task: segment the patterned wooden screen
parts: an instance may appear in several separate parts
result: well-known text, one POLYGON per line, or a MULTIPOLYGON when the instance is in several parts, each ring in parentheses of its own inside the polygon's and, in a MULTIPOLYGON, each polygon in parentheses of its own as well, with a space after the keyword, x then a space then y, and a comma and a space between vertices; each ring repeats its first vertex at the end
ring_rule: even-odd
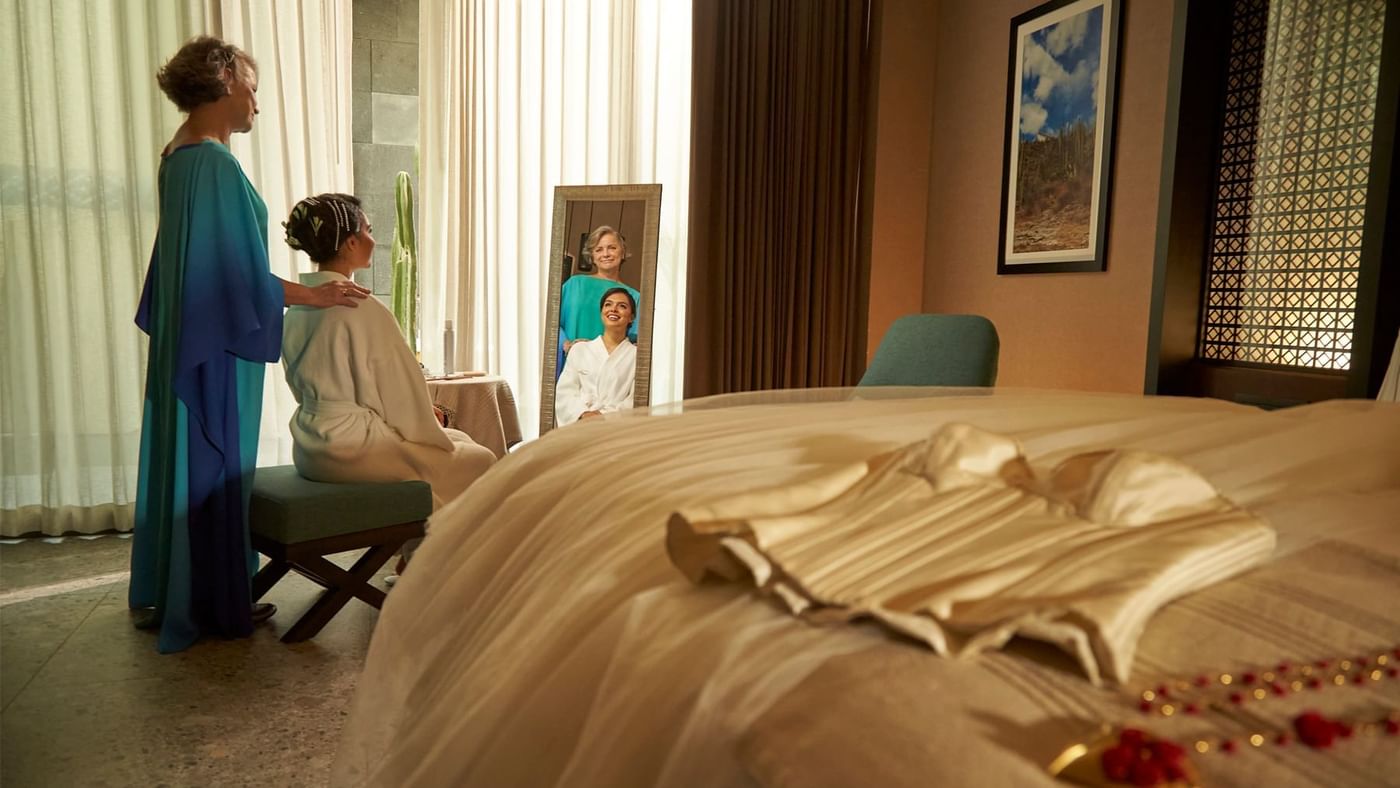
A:
POLYGON ((1349 369, 1366 192, 1369 173, 1386 0, 1235 0, 1212 229, 1198 354, 1204 360, 1341 370, 1349 369))

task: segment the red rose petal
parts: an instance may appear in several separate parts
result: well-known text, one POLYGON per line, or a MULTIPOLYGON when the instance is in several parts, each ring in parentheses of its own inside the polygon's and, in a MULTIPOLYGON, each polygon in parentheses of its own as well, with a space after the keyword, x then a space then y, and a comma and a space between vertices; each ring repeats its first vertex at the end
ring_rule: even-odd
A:
POLYGON ((1125 745, 1118 745, 1104 751, 1100 759, 1102 769, 1106 777, 1113 781, 1121 782, 1125 781, 1131 776, 1133 764, 1139 760, 1136 748, 1125 745))
POLYGON ((1151 742, 1147 746, 1153 758, 1171 760, 1178 759, 1184 755, 1184 749, 1170 740, 1160 739, 1151 742))
POLYGON ((1163 765, 1151 760, 1139 760, 1131 766, 1131 779, 1134 786, 1156 786, 1166 781, 1166 771, 1163 765))
POLYGON ((1293 722, 1294 728, 1299 740, 1309 747, 1318 748, 1326 748, 1331 746, 1338 732, 1336 724, 1316 712, 1306 712, 1294 718, 1293 722))

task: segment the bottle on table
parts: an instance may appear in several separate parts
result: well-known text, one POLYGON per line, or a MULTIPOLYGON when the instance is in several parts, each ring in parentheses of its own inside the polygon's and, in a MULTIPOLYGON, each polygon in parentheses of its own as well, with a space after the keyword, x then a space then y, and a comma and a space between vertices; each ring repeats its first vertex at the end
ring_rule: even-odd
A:
POLYGON ((447 375, 454 373, 454 355, 455 351, 454 342, 454 334, 451 320, 446 320, 443 338, 444 357, 444 369, 443 374, 447 375))

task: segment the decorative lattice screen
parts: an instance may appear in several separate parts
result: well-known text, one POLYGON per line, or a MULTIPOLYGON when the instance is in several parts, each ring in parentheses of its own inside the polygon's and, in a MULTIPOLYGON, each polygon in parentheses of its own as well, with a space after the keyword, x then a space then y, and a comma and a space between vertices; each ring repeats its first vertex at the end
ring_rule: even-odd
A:
POLYGON ((1236 0, 1228 69, 1199 355, 1206 360, 1341 370, 1350 365, 1365 200, 1369 172, 1386 0, 1236 0))

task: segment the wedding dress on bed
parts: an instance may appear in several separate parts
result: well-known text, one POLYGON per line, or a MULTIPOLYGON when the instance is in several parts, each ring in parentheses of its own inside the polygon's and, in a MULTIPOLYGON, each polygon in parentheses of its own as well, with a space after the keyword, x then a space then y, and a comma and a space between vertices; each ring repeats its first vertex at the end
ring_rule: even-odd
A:
POLYGON ((667 546, 673 562, 694 582, 708 575, 750 582, 781 599, 791 611, 819 623, 870 617, 947 655, 968 655, 999 647, 1015 635, 1054 643, 1079 661, 1090 680, 1127 681, 1138 639, 1153 614, 1170 600, 1233 576, 1262 562, 1274 551, 1275 533, 1255 516, 1222 497, 1200 474, 1174 459, 1150 452, 1118 450, 1079 454, 1043 472, 1031 467, 1015 440, 961 424, 950 424, 927 439, 800 484, 769 489, 678 512, 670 520, 667 546))

